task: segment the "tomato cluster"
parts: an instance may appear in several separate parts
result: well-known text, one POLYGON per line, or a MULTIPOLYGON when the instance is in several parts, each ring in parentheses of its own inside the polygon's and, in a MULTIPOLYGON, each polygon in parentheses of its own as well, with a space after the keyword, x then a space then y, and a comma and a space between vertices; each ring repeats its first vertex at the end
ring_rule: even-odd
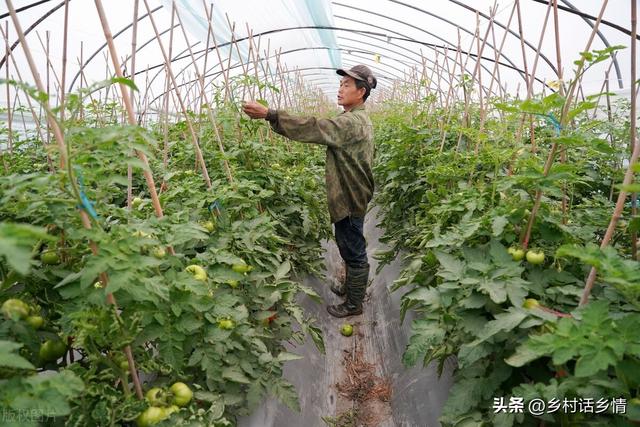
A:
POLYGON ((145 397, 150 406, 137 417, 136 422, 139 427, 145 427, 154 425, 170 417, 174 412, 179 412, 181 407, 187 406, 191 401, 193 397, 193 393, 189 386, 182 382, 176 382, 167 390, 160 387, 154 387, 148 390, 145 397))

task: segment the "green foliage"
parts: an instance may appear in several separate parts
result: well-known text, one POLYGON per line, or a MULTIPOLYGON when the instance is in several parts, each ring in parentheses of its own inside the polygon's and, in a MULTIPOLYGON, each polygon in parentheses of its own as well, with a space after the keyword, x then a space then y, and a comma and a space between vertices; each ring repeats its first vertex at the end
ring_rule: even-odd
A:
MULTIPOLYGON (((608 122, 594 119, 595 96, 567 107, 565 96, 555 93, 526 100, 503 99, 486 112, 481 134, 479 106, 470 104, 468 120, 464 120, 464 105, 453 105, 450 112, 437 107, 417 113, 394 104, 374 118, 378 150, 375 170, 379 191, 376 195, 384 241, 390 248, 376 255, 383 266, 401 254, 406 264, 392 288, 404 290, 401 315, 413 310, 412 334, 402 360, 408 365, 436 362, 441 373, 448 358, 455 358, 454 384, 440 420, 444 426, 489 425, 538 425, 542 419, 549 425, 586 425, 583 414, 496 414, 492 409, 493 397, 516 396, 545 399, 571 397, 638 399, 636 338, 627 335, 638 327, 640 271, 631 256, 629 232, 639 222, 627 204, 609 247, 601 251, 597 245, 606 231, 625 170, 622 159, 628 159, 628 104, 619 101, 608 122), (543 265, 513 260, 506 248, 521 246, 538 190, 543 194, 527 246, 546 254, 543 265), (576 311, 591 265, 597 268, 598 276, 592 295, 594 302, 576 311), (545 177, 544 166, 553 144, 568 161, 556 160, 545 177), (530 145, 533 130, 536 147, 530 145)), ((631 409, 626 416, 603 414, 590 420, 596 425, 624 425, 625 418, 640 420, 640 414, 631 409)), ((582 70, 609 57, 616 47, 582 56, 582 70)))
POLYGON ((261 123, 239 123, 235 106, 220 105, 216 113, 225 154, 221 153, 209 115, 193 115, 212 185, 208 190, 199 170, 194 170, 194 148, 183 121, 169 125, 167 140, 159 123, 146 128, 117 125, 122 112, 117 104, 101 104, 88 99, 91 92, 118 82, 134 88, 130 81, 116 79, 101 82, 67 98, 65 119, 62 123, 69 162, 59 170, 59 153, 53 144, 46 152, 37 136, 17 136, 13 156, 0 176, 0 302, 18 297, 28 304, 31 313, 45 318, 44 326, 36 330, 23 319, 0 319, 0 410, 36 410, 42 421, 72 425, 120 425, 134 421, 147 406, 133 395, 128 370, 122 368, 124 346, 130 346, 145 389, 178 381, 186 382, 196 391, 194 401, 162 424, 234 426, 236 417, 247 413, 270 394, 296 410, 300 410, 296 390, 282 378, 283 364, 298 357, 286 351, 285 342, 302 342, 309 336, 323 349, 322 334, 296 301, 300 294, 319 300, 317 293, 293 279, 303 273, 319 272, 322 261, 320 241, 331 235, 324 201, 322 151, 305 145, 286 146, 261 123), (41 360, 39 355, 42 342, 58 338, 71 347, 59 360, 41 360), (155 177, 164 216, 155 216, 143 172, 148 170, 155 177), (133 172, 132 193, 143 201, 127 209, 128 167, 133 172), (206 270, 207 280, 197 280, 185 268, 195 263, 206 270), (79 205, 90 215, 92 229, 84 228, 77 213, 79 205), (40 259, 44 252, 57 254, 60 262, 47 264, 40 259), (233 264, 247 264, 253 268, 245 274, 233 271, 233 264), (228 182, 223 164, 228 162, 234 181, 228 182), (135 153, 142 153, 150 160, 147 167, 135 153), (232 321, 230 328, 219 328, 221 320, 232 321), (208 220, 214 224, 212 232, 203 226, 208 220), (98 253, 93 255, 89 242, 95 243, 98 253), (118 308, 107 303, 112 294, 118 308), (164 256, 156 256, 157 249, 165 249, 164 256))

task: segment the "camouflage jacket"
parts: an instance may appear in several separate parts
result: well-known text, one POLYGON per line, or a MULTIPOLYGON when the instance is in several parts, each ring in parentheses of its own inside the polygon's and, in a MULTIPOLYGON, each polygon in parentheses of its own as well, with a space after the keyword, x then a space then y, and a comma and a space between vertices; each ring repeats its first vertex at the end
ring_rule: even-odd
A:
POLYGON ((325 176, 330 217, 333 224, 348 216, 364 217, 374 190, 372 167, 374 151, 372 124, 363 106, 358 106, 348 112, 344 112, 332 119, 320 119, 312 117, 295 117, 281 110, 270 110, 267 119, 274 131, 291 139, 303 142, 320 144, 327 146, 326 153, 325 176))

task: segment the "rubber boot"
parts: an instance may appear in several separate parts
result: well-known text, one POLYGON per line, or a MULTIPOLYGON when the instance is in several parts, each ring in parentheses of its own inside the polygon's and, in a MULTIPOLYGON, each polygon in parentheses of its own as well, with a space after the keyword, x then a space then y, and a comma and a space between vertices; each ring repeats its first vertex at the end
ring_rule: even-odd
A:
POLYGON ((362 305, 366 291, 368 281, 369 269, 369 263, 364 266, 357 268, 347 266, 345 286, 346 292, 346 299, 344 303, 337 305, 333 305, 327 306, 327 311, 333 316, 339 318, 362 314, 362 305))
POLYGON ((341 297, 346 295, 346 288, 345 283, 341 282, 339 279, 335 278, 333 280, 332 278, 332 283, 330 286, 330 290, 335 294, 341 297))

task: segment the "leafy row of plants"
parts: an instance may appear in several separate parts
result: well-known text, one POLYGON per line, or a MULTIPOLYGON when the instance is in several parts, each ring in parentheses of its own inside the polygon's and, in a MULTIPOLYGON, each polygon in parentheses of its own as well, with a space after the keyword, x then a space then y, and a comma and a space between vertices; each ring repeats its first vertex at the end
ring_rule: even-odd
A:
MULTIPOLYGON (((0 302, 3 314, 0 320, 0 407, 14 425, 37 425, 41 420, 48 425, 235 425, 237 417, 246 414, 270 393, 294 409, 299 406, 294 388, 281 377, 284 362, 299 357, 284 350, 286 341, 303 341, 309 334, 322 349, 322 336, 295 300, 301 292, 317 299, 316 293, 293 278, 302 272, 319 272, 321 249, 319 241, 329 235, 328 219, 322 202, 322 152, 306 145, 283 145, 250 122, 238 121, 234 105, 218 105, 218 130, 226 152, 220 153, 208 115, 189 113, 197 127, 212 186, 209 190, 194 164, 195 154, 183 120, 169 125, 166 142, 163 122, 147 128, 117 125, 121 112, 116 104, 100 106, 85 103, 86 92, 68 98, 63 126, 69 164, 57 169, 59 154, 54 144, 45 147, 36 135, 15 134, 13 150, 6 169, 0 171, 0 302), (135 149, 147 155, 165 216, 156 217, 142 173, 145 165, 133 154, 135 149), (134 393, 128 360, 122 351, 129 346, 148 399, 138 400, 134 393), (127 168, 132 168, 132 209, 127 208, 127 168), (90 218, 92 229, 85 228, 78 213, 81 209, 90 218), (228 181, 222 164, 228 162, 234 181, 228 181), (111 294, 117 305, 107 303, 111 294)), ((30 91, 41 102, 44 96, 30 91)))
MULTIPOLYGON (((581 425, 628 425, 631 420, 640 420, 640 341, 635 333, 640 323, 640 268, 632 256, 629 234, 640 229, 640 218, 631 216, 631 206, 627 203, 610 244, 605 250, 598 248, 612 215, 629 154, 628 101, 619 101, 609 117, 594 114, 598 97, 575 102, 562 93, 522 100, 494 100, 480 133, 480 106, 471 104, 468 123, 463 122, 465 104, 454 105, 449 112, 434 105, 413 116, 407 106, 394 105, 392 111, 383 111, 377 118, 377 202, 389 250, 378 255, 383 265, 403 252, 407 262, 393 289, 403 288, 402 315, 411 309, 416 315, 403 360, 408 365, 437 361, 441 373, 446 359, 456 357, 454 384, 440 420, 444 426, 581 425), (614 414, 611 408, 599 414, 558 410, 535 415, 528 411, 495 411, 495 399, 515 397, 534 399, 626 399, 625 414, 614 414), (587 274, 593 265, 599 271, 589 304, 579 306, 587 274), (560 151, 548 173, 543 170, 553 145, 560 151), (528 229, 538 190, 542 196, 529 234, 528 229)), ((587 53, 576 64, 579 70, 607 58, 614 49, 587 53)), ((568 94, 575 80, 568 83, 568 94)))

